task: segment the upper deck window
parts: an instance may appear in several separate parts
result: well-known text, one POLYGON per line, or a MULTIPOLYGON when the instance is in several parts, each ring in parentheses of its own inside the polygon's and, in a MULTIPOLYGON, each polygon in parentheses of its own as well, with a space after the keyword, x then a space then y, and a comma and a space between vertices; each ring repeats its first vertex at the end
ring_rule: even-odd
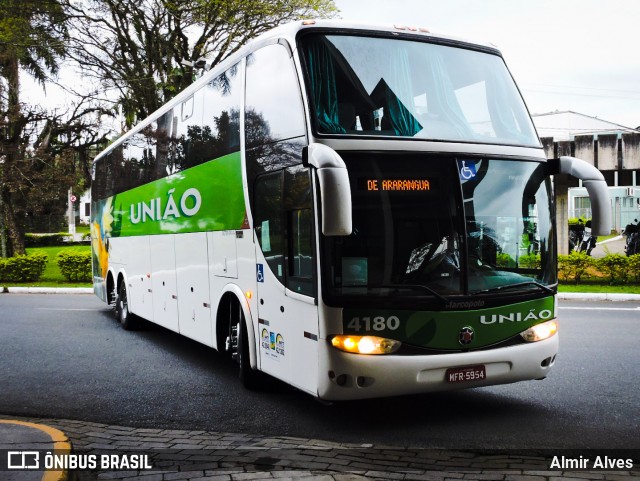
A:
POLYGON ((379 135, 437 140, 532 146, 539 146, 539 142, 523 100, 501 57, 493 53, 431 43, 391 38, 339 35, 312 34, 301 37, 300 43, 306 69, 307 88, 311 98, 315 129, 318 134, 372 136, 379 135))

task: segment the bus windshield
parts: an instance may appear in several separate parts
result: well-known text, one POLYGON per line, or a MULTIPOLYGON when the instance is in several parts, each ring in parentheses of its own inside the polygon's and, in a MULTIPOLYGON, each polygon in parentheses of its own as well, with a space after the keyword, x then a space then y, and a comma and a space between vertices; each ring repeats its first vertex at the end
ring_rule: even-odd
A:
POLYGON ((550 188, 543 163, 485 159, 463 159, 393 154, 351 154, 341 153, 349 170, 353 208, 353 233, 348 237, 324 237, 326 293, 329 299, 349 297, 368 299, 379 298, 406 299, 426 298, 430 301, 446 301, 450 296, 471 295, 508 289, 508 293, 551 293, 550 286, 556 283, 550 188))
POLYGON ((527 146, 539 146, 539 141, 521 96, 501 57, 494 53, 425 42, 376 37, 313 34, 301 37, 301 43, 314 119, 314 128, 318 134, 370 136, 384 136, 527 146))

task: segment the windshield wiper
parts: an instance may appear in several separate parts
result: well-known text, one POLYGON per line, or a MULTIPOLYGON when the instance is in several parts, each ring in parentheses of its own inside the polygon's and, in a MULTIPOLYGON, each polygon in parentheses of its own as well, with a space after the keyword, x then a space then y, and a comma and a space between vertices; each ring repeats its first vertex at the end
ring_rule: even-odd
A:
POLYGON ((399 290, 404 288, 417 289, 425 290, 432 295, 437 298, 442 302, 446 304, 449 303, 449 299, 439 293, 433 289, 427 286, 415 284, 381 284, 377 285, 367 285, 366 288, 386 288, 399 290))
POLYGON ((475 294, 482 293, 496 292, 498 291, 520 287, 525 286, 535 286, 550 294, 555 294, 554 290, 536 281, 530 280, 532 281, 528 281, 514 284, 510 284, 494 287, 487 289, 475 292, 475 294))

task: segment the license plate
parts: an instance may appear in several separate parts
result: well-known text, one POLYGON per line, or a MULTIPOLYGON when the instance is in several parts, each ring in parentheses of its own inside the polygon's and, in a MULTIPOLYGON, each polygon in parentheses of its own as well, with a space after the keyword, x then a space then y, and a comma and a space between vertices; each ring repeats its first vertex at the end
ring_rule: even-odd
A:
POLYGON ((448 369, 446 372, 445 378, 447 382, 452 383, 468 382, 486 379, 486 370, 484 365, 479 365, 475 366, 469 366, 465 367, 448 369))

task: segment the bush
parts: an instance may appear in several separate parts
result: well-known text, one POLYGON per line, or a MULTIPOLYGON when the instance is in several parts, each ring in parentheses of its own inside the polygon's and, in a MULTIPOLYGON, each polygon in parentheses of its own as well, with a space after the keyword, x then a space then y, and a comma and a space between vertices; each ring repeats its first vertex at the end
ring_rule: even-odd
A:
POLYGON ((83 235, 81 241, 73 242, 71 234, 61 233, 54 234, 47 234, 41 235, 25 234, 25 246, 30 248, 37 247, 45 247, 66 246, 85 245, 90 243, 90 234, 88 233, 83 235))
POLYGON ((25 234, 25 247, 46 247, 57 246, 63 244, 67 236, 64 234, 58 233, 60 234, 33 235, 35 234, 25 234))
POLYGON ((496 257, 496 266, 504 268, 512 268, 516 266, 514 259, 509 255, 505 253, 499 253, 496 257))
POLYGON ((636 282, 640 281, 640 254, 635 254, 628 257, 627 259, 628 277, 636 281, 636 282))
POLYGON ((581 222, 583 225, 589 220, 583 217, 577 218, 578 217, 568 218, 568 224, 571 225, 579 225, 581 222))
POLYGON ((628 278, 629 272, 628 258, 620 254, 609 254, 602 258, 596 260, 596 266, 600 272, 607 276, 610 284, 626 283, 628 278))
POLYGON ((594 267, 594 259, 583 252, 575 252, 575 251, 567 256, 562 255, 558 257, 558 271, 560 279, 567 281, 573 279, 576 285, 579 283, 581 278, 589 268, 594 267))
POLYGON ((57 254, 56 262, 63 276, 70 281, 92 281, 92 275, 91 252, 80 252, 73 249, 64 249, 57 254))
POLYGON ((45 270, 48 258, 47 254, 35 253, 28 255, 20 256, 4 259, 0 259, 0 281, 9 282, 30 282, 37 281, 45 270))
POLYGON ((519 263, 520 267, 531 269, 541 269, 541 258, 540 254, 527 254, 519 258, 519 263))

